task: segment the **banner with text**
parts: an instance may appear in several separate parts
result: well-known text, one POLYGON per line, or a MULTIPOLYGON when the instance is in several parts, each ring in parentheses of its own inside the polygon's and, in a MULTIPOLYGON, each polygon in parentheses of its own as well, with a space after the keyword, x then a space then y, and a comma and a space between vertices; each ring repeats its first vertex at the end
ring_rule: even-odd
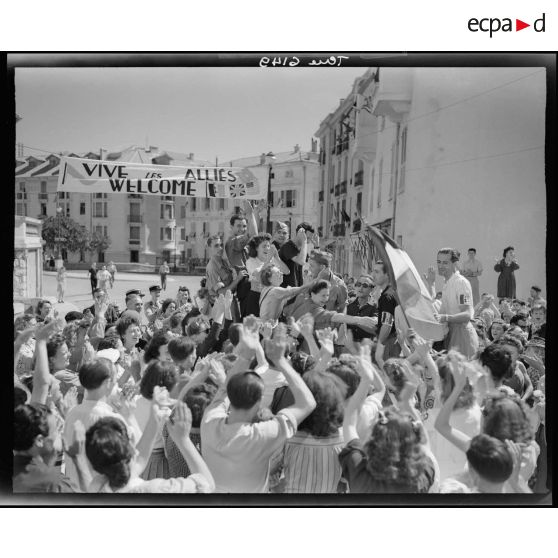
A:
POLYGON ((112 161, 93 160, 69 157, 61 157, 57 191, 97 193, 112 193, 213 198, 234 198, 261 199, 263 195, 260 191, 258 181, 250 170, 237 167, 216 167, 157 165, 112 161))

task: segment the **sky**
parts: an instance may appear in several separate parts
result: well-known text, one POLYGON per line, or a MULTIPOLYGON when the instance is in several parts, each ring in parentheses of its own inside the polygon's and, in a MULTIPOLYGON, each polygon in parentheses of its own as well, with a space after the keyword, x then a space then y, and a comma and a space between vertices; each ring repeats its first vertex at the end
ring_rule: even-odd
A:
MULTIPOLYGON (((231 159, 257 155, 261 153, 289 151, 298 143, 303 150, 310 150, 312 138, 320 123, 350 92, 354 79, 364 74, 367 68, 145 68, 15 68, 16 112, 22 119, 16 126, 16 141, 30 147, 57 153, 63 151, 82 153, 104 149, 115 152, 131 145, 144 146, 148 144, 167 150, 194 154, 196 159, 227 161, 231 159)), ((47 154, 26 148, 23 154, 40 156, 47 154)))

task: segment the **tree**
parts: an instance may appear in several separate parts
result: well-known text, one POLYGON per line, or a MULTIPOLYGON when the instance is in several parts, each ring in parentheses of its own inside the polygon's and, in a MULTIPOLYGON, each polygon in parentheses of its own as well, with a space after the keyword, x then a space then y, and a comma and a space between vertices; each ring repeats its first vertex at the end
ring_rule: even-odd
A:
POLYGON ((69 217, 62 215, 44 218, 42 225, 42 237, 46 244, 46 248, 51 251, 58 250, 59 247, 64 248, 70 252, 76 252, 86 250, 89 242, 89 234, 86 228, 80 225, 69 217), (63 239, 57 242, 57 238, 63 239))
POLYGON ((106 236, 95 231, 90 234, 89 239, 87 250, 92 253, 96 252, 99 254, 105 251, 110 247, 111 243, 110 237, 106 236))

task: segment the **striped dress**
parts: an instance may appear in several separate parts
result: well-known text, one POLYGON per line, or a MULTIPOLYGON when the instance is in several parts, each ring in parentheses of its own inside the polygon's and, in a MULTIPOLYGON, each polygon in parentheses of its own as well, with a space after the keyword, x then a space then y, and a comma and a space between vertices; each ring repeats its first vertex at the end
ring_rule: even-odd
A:
POLYGON ((286 443, 283 456, 284 493, 336 493, 341 479, 341 467, 338 456, 344 446, 342 432, 340 428, 335 435, 324 437, 315 437, 305 431, 299 431, 291 438, 286 443))

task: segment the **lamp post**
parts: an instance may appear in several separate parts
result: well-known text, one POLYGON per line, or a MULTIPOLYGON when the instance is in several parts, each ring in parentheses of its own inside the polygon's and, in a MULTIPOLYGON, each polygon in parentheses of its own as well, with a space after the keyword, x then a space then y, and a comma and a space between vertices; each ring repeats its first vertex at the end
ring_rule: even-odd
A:
POLYGON ((270 211, 272 203, 271 180, 274 177, 272 171, 272 163, 275 158, 274 154, 271 151, 266 154, 266 160, 269 160, 268 182, 267 197, 267 204, 266 227, 266 231, 271 234, 272 231, 270 215, 270 211))
POLYGON ((57 250, 58 258, 62 257, 61 256, 61 250, 60 246, 61 238, 61 214, 63 210, 59 205, 56 209, 57 215, 58 227, 57 246, 57 250))
POLYGON ((177 234, 178 228, 176 224, 176 222, 173 226, 174 236, 174 245, 175 243, 174 250, 174 270, 175 274, 177 270, 177 260, 176 262, 177 256, 177 234))

